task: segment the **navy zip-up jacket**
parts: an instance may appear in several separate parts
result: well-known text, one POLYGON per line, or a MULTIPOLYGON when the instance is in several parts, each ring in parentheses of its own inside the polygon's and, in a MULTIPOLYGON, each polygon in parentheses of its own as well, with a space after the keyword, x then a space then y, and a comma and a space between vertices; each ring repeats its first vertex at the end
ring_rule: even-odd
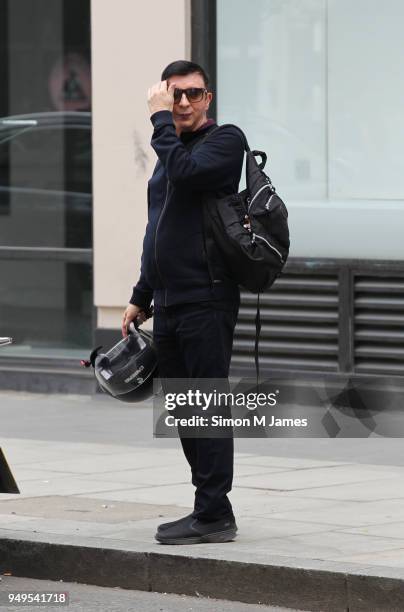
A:
POLYGON ((216 132, 192 152, 193 147, 216 125, 213 120, 209 120, 195 132, 183 132, 178 138, 170 111, 159 111, 150 116, 154 127, 151 144, 159 158, 148 184, 148 221, 144 238, 140 277, 129 302, 147 309, 154 298, 154 305, 170 305, 216 299, 238 299, 239 291, 236 284, 220 279, 211 278, 206 255, 203 227, 201 194, 208 193, 221 197, 237 192, 241 175, 244 153, 244 145, 242 137, 236 128, 226 126, 216 132))

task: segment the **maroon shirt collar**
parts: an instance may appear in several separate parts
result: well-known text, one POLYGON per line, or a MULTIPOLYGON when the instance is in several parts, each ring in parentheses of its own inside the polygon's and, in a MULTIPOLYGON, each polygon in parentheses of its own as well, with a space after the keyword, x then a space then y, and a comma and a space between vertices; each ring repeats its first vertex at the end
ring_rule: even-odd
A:
POLYGON ((202 130, 211 125, 215 124, 215 123, 214 119, 210 118, 201 126, 195 131, 199 131, 202 130))
POLYGON ((183 142, 187 142, 193 139, 196 135, 205 130, 212 125, 216 124, 215 120, 211 118, 209 118, 205 123, 200 126, 197 130, 189 132, 183 132, 180 134, 180 138, 183 142))

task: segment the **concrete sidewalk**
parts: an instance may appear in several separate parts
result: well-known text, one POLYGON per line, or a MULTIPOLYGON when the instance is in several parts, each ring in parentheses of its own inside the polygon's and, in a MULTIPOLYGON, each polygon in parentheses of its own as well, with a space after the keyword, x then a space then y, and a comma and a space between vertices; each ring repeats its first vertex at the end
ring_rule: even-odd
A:
POLYGON ((0 443, 20 488, 21 495, 0 495, 0 572, 39 578, 70 580, 108 586, 204 595, 253 603, 263 603, 307 610, 404 610, 404 467, 242 453, 236 453, 234 487, 231 496, 240 533, 233 543, 189 546, 162 546, 153 539, 158 523, 187 514, 193 505, 193 491, 188 468, 179 445, 173 448, 153 446, 57 441, 1 437, 0 443))

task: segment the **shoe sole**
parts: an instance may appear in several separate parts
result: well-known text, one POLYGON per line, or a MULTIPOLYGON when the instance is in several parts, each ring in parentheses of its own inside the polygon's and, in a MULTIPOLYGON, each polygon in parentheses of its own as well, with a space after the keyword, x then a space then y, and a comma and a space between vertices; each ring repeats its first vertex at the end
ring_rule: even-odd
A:
POLYGON ((237 529, 229 529, 231 530, 222 531, 198 536, 185 538, 166 538, 161 534, 157 533, 154 538, 159 542, 163 544, 179 545, 183 545, 203 543, 222 543, 234 540, 237 534, 237 529))

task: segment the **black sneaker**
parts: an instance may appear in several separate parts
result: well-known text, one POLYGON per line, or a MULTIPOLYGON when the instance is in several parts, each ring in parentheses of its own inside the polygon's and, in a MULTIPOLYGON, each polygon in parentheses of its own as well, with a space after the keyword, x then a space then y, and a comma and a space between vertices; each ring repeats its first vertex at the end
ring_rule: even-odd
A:
POLYGON ((226 518, 212 522, 203 522, 190 516, 181 519, 171 526, 167 527, 163 530, 158 530, 154 538, 161 543, 177 545, 186 544, 209 543, 219 543, 231 541, 236 537, 237 527, 234 518, 226 518))
POLYGON ((192 512, 191 514, 176 520, 158 525, 157 530, 157 532, 163 531, 167 529, 168 528, 176 526, 180 523, 187 521, 192 517, 192 512))

